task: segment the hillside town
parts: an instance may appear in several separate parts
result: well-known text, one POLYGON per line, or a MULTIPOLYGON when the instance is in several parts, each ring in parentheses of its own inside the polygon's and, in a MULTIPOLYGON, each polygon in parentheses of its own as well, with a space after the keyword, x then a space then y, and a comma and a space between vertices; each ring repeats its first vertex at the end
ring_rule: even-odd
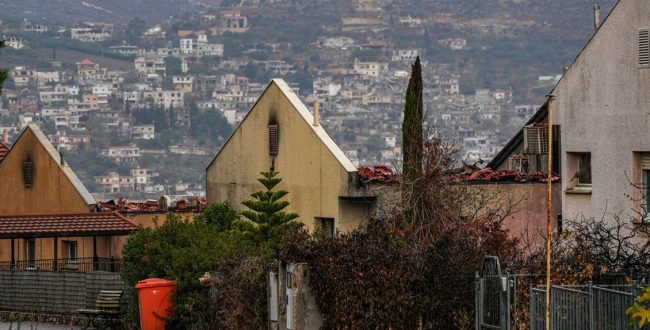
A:
POLYGON ((59 329, 461 329, 538 330, 645 329, 650 321, 650 138, 647 89, 650 85, 650 3, 644 0, 622 0, 587 5, 588 22, 560 18, 584 10, 582 1, 549 2, 548 11, 531 2, 488 0, 443 0, 433 3, 410 0, 353 0, 349 2, 234 0, 141 0, 132 7, 148 6, 152 14, 126 13, 122 2, 83 1, 80 5, 61 0, 65 15, 49 4, 37 9, 31 0, 18 5, 0 0, 0 299, 0 327, 59 329), (43 19, 43 10, 50 10, 59 21, 43 19))
MULTIPOLYGON (((183 168, 173 164, 166 164, 162 174, 159 161, 177 156, 205 165, 208 156, 221 147, 233 128, 240 123, 272 77, 284 77, 305 103, 320 101, 322 124, 356 166, 387 166, 398 169, 402 157, 400 134, 401 103, 410 65, 424 49, 403 47, 370 32, 374 25, 364 21, 343 22, 342 29, 351 35, 319 37, 308 44, 308 58, 295 58, 292 44, 257 42, 255 48, 237 52, 228 48, 223 39, 246 33, 251 25, 242 10, 223 10, 218 13, 198 13, 190 17, 198 23, 195 29, 166 29, 159 25, 142 25, 132 38, 136 43, 114 42, 134 30, 120 31, 110 23, 88 22, 70 27, 35 24, 25 18, 17 27, 1 26, 8 47, 18 51, 30 49, 30 40, 43 38, 64 39, 105 52, 121 61, 118 67, 104 64, 90 56, 71 61, 57 54, 57 46, 52 46, 46 62, 37 65, 25 58, 12 68, 3 96, 1 128, 9 144, 28 123, 39 123, 54 146, 68 155, 73 165, 89 159, 106 165, 89 173, 81 173, 81 178, 94 194, 111 198, 126 196, 138 199, 155 198, 163 194, 206 194, 202 176, 179 175, 183 168), (163 47, 146 47, 173 38, 163 47)), ((465 161, 487 163, 537 108, 534 103, 517 103, 512 87, 467 89, 461 86, 463 71, 443 64, 425 62, 426 125, 457 144, 465 161)), ((421 18, 398 17, 391 28, 417 35, 424 33, 425 25, 421 18)), ((441 38, 436 45, 452 54, 466 52, 474 46, 461 38, 441 38)), ((551 74, 538 77, 539 84, 551 86, 561 75, 551 74)))

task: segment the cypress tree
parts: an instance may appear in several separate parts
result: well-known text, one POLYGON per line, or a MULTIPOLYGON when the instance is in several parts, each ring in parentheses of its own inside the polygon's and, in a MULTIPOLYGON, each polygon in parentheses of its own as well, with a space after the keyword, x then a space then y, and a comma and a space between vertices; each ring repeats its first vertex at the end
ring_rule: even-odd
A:
MULTIPOLYGON (((8 77, 8 70, 6 69, 0 69, 0 94, 2 94, 2 87, 5 81, 8 77)), ((0 40, 0 48, 2 48, 6 47, 5 40, 0 40)))
POLYGON ((418 55, 415 62, 412 66, 412 70, 406 93, 403 124, 402 123, 403 161, 402 169, 403 177, 403 199, 405 204, 412 204, 410 205, 404 205, 405 219, 407 223, 412 222, 414 216, 413 203, 409 200, 410 192, 414 190, 417 180, 422 174, 423 136, 423 86, 420 59, 418 55))

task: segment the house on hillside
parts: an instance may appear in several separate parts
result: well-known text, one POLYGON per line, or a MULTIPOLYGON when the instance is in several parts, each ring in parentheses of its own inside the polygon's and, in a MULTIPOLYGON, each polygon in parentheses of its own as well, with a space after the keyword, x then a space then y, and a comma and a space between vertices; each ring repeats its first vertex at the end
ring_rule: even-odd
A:
POLYGON ((116 212, 96 212, 98 204, 69 166, 36 125, 27 125, 10 149, 3 145, 0 149, 0 155, 5 154, 0 160, 0 181, 2 185, 0 192, 0 270, 14 269, 69 270, 89 271, 100 270, 102 264, 107 267, 115 264, 110 260, 120 257, 123 240, 120 236, 124 236, 138 228, 116 212))
POLYGON ((207 193, 208 203, 227 201, 235 208, 242 209, 242 201, 250 198, 250 194, 263 188, 257 180, 262 172, 274 168, 283 180, 278 187, 289 192, 286 198, 290 203, 287 211, 299 213, 301 221, 310 229, 322 228, 331 235, 338 231, 348 232, 356 228, 371 216, 377 197, 363 188, 357 169, 318 122, 318 115, 314 116, 282 79, 274 79, 267 87, 255 104, 207 168, 207 193))
MULTIPOLYGON (((555 97, 553 104, 554 144, 553 171, 561 176, 562 218, 601 217, 604 212, 617 213, 634 221, 645 221, 650 201, 650 137, 649 122, 650 97, 648 91, 650 87, 650 5, 645 0, 620 0, 602 23, 551 92, 555 97)), ((529 171, 545 162, 547 152, 543 146, 547 136, 538 124, 545 123, 548 115, 548 102, 537 111, 526 125, 491 162, 492 168, 519 167, 529 171)))

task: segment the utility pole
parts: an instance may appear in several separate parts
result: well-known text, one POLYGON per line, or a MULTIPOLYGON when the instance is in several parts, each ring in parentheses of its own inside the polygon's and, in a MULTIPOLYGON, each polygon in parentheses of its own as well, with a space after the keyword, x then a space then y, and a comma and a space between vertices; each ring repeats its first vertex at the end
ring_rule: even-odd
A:
POLYGON ((552 123, 554 95, 550 94, 548 96, 548 133, 547 140, 548 146, 547 181, 547 204, 546 239, 547 246, 546 267, 546 309, 545 318, 546 330, 550 330, 550 314, 551 292, 551 243, 552 235, 551 231, 552 207, 552 175, 553 153, 553 127, 552 123))

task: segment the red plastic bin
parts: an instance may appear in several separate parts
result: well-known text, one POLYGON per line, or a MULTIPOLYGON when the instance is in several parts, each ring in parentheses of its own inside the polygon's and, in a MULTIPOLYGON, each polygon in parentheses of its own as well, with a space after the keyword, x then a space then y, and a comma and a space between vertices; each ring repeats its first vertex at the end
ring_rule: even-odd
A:
POLYGON ((166 321, 168 317, 172 304, 172 297, 176 284, 176 282, 158 278, 150 278, 138 282, 134 287, 138 290, 141 330, 164 330, 166 321))

